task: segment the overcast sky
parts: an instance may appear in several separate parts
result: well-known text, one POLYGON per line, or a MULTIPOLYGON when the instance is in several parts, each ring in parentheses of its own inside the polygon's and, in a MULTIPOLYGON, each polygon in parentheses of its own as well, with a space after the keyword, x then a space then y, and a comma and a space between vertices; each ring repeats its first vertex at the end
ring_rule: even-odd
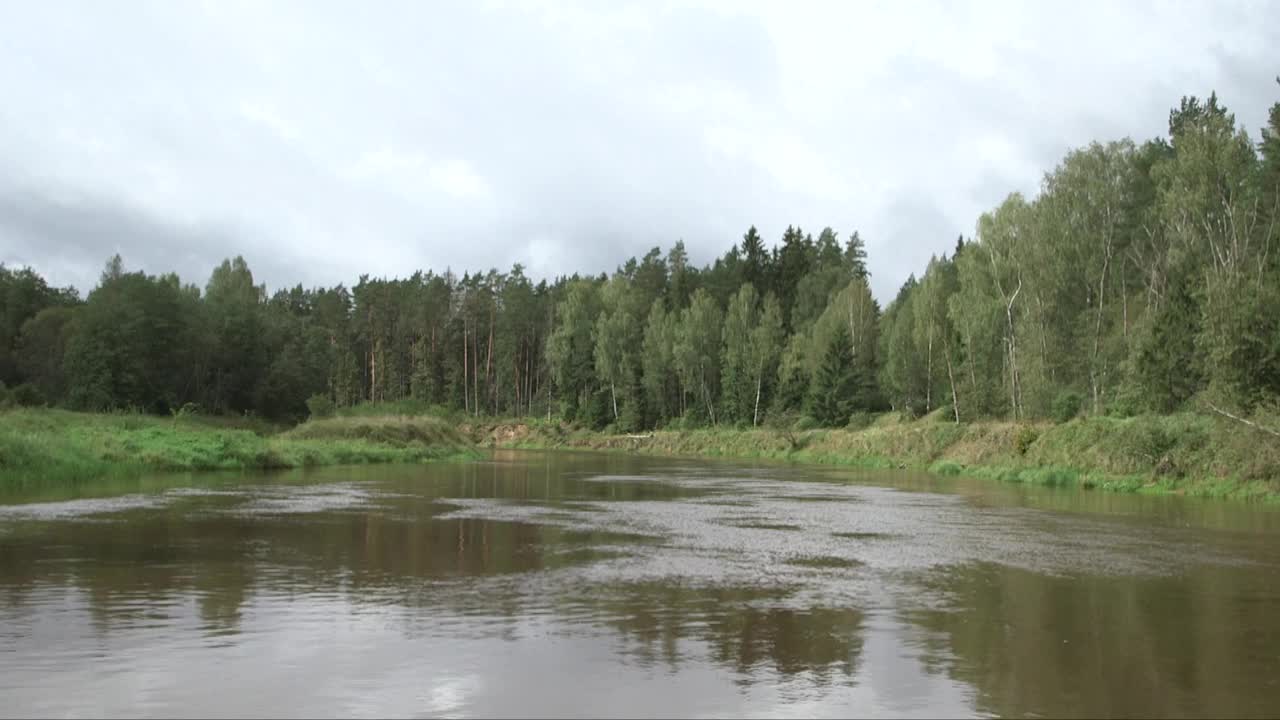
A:
POLYGON ((1280 93, 1280 3, 1008 2, 973 3, 531 2, 132 2, 0 1, 0 261, 33 266, 55 284, 91 289, 107 257, 119 251, 127 267, 155 273, 173 270, 201 287, 220 258, 241 253, 268 287, 354 282, 360 273, 405 277, 417 269, 505 269, 522 262, 535 277, 613 269, 628 257, 682 238, 699 265, 724 252, 754 223, 772 245, 790 223, 814 233, 829 224, 844 238, 856 227, 868 242, 875 293, 885 302, 904 280, 1013 190, 1031 191, 1067 150, 1094 140, 1163 135, 1169 110, 1183 94, 1217 93, 1255 137, 1280 93))

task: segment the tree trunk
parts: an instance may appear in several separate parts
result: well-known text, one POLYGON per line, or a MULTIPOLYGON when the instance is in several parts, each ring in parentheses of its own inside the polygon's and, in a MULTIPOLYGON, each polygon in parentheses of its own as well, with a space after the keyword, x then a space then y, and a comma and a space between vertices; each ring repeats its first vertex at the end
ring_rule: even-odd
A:
POLYGON ((1127 283, 1125 274, 1122 269, 1121 275, 1122 283, 1122 300, 1123 322, 1123 337, 1125 338, 1127 347, 1128 330, 1129 322, 1128 322, 1127 299, 1127 283))
POLYGON ((514 401, 513 406, 516 410, 516 415, 522 414, 523 408, 523 399, 524 380, 521 370, 521 358, 518 352, 513 363, 513 383, 514 401))
POLYGON ((610 384, 611 400, 614 418, 616 423, 619 416, 617 405, 615 386, 614 382, 611 379, 610 384))
POLYGON ((462 366, 463 372, 463 386, 464 414, 470 413, 468 380, 469 364, 468 345, 468 336, 465 316, 464 321, 463 346, 464 354, 462 366))
POLYGON ((976 393, 977 389, 975 363, 973 357, 974 349, 971 329, 966 325, 967 346, 969 355, 967 364, 971 381, 971 387, 976 393))
POLYGON ((371 402, 377 402, 378 398, 377 365, 378 348, 376 343, 370 355, 370 374, 371 378, 370 397, 371 402))
POLYGON ((708 386, 706 382, 705 368, 704 364, 700 362, 699 367, 699 379, 704 399, 712 425, 717 425, 713 406, 711 402, 709 390, 708 386))
POLYGON ((926 415, 931 411, 932 367, 933 329, 931 321, 928 335, 927 352, 926 389, 926 415))
POLYGON ((954 378, 950 349, 946 348, 947 358, 946 356, 948 376, 951 387, 953 402, 953 412, 957 425, 960 421, 960 416, 958 406, 959 405, 956 384, 954 378))
POLYGON ((761 370, 757 375, 757 385, 755 397, 753 416, 753 427, 757 427, 762 384, 763 371, 761 370))
POLYGON ((1016 341, 1015 328, 1012 316, 1012 308, 1022 287, 1021 277, 1017 288, 1006 304, 1006 313, 1008 328, 1008 338, 1007 342, 1010 372, 1010 384, 1012 409, 1016 421, 1021 415, 1021 409, 1019 399, 1019 393, 1018 370, 1016 354, 1016 341))
POLYGON ((494 323, 495 308, 491 304, 489 335, 486 362, 486 380, 487 388, 490 399, 491 409, 496 411, 497 385, 491 378, 493 349, 494 323))
MULTIPOLYGON (((1104 260, 1098 283, 1098 297, 1092 360, 1090 369, 1093 398, 1093 414, 1098 415, 1101 411, 1101 370, 1098 366, 1100 361, 1101 326, 1104 312, 1106 283, 1112 252, 1111 235, 1109 229, 1104 238, 1104 260)), ((1110 205, 1107 209, 1108 221, 1110 218, 1110 205)))

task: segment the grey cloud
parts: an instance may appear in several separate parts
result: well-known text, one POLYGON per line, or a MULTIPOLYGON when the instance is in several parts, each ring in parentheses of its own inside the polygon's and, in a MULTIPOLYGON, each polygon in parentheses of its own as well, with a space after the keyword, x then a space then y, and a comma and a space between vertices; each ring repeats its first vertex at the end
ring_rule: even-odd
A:
MULTIPOLYGON (((61 190, 0 186, 0 247, 6 248, 0 261, 40 268, 51 263, 66 269, 72 277, 95 278, 111 255, 120 253, 128 269, 143 268, 151 272, 178 271, 182 281, 203 287, 212 269, 224 258, 240 254, 252 255, 254 248, 242 230, 212 226, 180 226, 110 199, 61 190)), ((262 262, 266 274, 284 277, 296 274, 296 263, 276 261, 262 262)), ((92 288, 82 283, 79 288, 82 295, 92 288)))
MULTIPOLYGON (((872 274, 871 283, 875 295, 883 305, 891 301, 905 280, 912 274, 919 278, 932 255, 951 254, 960 231, 955 220, 949 217, 935 204, 928 199, 903 195, 894 200, 885 211, 890 221, 884 229, 882 239, 873 246, 876 262, 868 264, 872 274)), ((964 232, 967 238, 972 235, 972 230, 964 232)))

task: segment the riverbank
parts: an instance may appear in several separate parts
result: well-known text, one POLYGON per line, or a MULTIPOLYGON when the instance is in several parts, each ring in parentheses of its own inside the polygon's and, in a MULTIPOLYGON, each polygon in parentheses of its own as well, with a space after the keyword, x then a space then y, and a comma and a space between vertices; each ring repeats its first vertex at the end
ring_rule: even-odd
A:
POLYGON ((11 486, 65 483, 111 476, 129 477, 159 471, 245 470, 376 463, 409 463, 478 457, 477 448, 574 449, 675 456, 773 460, 857 467, 925 470, 946 475, 970 475, 994 480, 1122 491, 1280 501, 1280 445, 1264 434, 1225 419, 1188 413, 1166 416, 1079 418, 1063 424, 998 422, 952 423, 937 416, 906 422, 891 414, 878 416, 862 429, 742 429, 716 428, 629 434, 600 433, 553 421, 375 414, 376 406, 358 414, 306 422, 291 429, 243 419, 196 416, 165 418, 128 414, 91 414, 54 410, 17 410, 0 413, 0 483, 11 486))
POLYGON ((1263 434, 1224 419, 1187 413, 1167 416, 1079 418, 1063 424, 986 422, 956 424, 937 417, 904 422, 895 415, 881 415, 865 428, 792 431, 773 429, 705 429, 621 435, 598 433, 547 422, 465 422, 460 427, 477 443, 493 447, 552 449, 584 449, 675 456, 781 460, 857 467, 918 469, 946 475, 970 475, 1002 481, 1097 488, 1105 490, 1280 501, 1280 445, 1263 434))
POLYGON ((200 417, 163 418, 131 414, 94 414, 35 409, 0 412, 0 484, 21 486, 44 483, 66 483, 113 476, 137 476, 148 472, 175 471, 280 469, 327 465, 404 462, 409 463, 478 456, 471 442, 447 421, 432 417, 381 417, 335 418, 306 422, 290 430, 249 420, 200 417))

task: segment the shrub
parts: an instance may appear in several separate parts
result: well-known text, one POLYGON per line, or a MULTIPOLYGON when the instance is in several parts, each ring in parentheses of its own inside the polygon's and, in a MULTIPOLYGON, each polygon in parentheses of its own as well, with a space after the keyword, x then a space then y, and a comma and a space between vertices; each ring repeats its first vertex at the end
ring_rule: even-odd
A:
POLYGON ((10 395, 13 404, 25 407, 30 407, 41 406, 45 404, 45 399, 43 395, 36 386, 30 383, 22 383, 13 388, 10 395))
POLYGON ((929 416, 934 422, 945 423, 950 423, 955 421, 955 412, 952 403, 945 403, 937 407, 929 416))
POLYGON ((1114 398, 1108 405, 1106 409, 1106 414, 1120 418, 1128 418, 1136 416, 1142 411, 1143 403, 1141 390, 1132 384, 1121 384, 1114 398))
POLYGON ((1054 421, 1059 424, 1067 422, 1079 414, 1083 400, 1080 394, 1073 391, 1065 391, 1058 394, 1051 404, 1051 415, 1054 421))
POLYGON ((851 430, 859 430, 867 428, 874 422, 875 418, 872 414, 864 411, 853 412, 846 427, 851 430))
POLYGON ((775 411, 764 413, 761 422, 761 427, 775 429, 779 430, 792 428, 801 415, 793 411, 775 411))
POLYGON ((306 403, 311 418, 316 419, 320 419, 332 417, 335 411, 335 405, 332 399, 326 394, 316 394, 307 399, 306 403))
POLYGON ((1023 425, 1018 430, 1014 438, 1015 448, 1019 455, 1025 455, 1030 446, 1038 439, 1039 433, 1034 427, 1027 425, 1023 425))
POLYGON ((196 416, 200 414, 200 408, 197 403, 187 402, 179 408, 171 408, 171 414, 176 419, 182 419, 196 416))
POLYGON ((793 426, 793 430, 798 431, 805 431, 817 428, 820 424, 815 418, 809 415, 805 415, 796 420, 793 426))
POLYGON ((674 430, 683 431, 702 429, 709 427, 710 425, 709 421, 705 414, 696 408, 690 406, 682 416, 673 420, 669 427, 674 430))
POLYGON ((1130 430, 1122 436, 1123 446, 1130 454, 1141 461, 1159 464, 1162 457, 1172 449, 1177 442, 1177 438, 1164 425, 1162 419, 1148 418, 1146 422, 1135 423, 1130 430))

